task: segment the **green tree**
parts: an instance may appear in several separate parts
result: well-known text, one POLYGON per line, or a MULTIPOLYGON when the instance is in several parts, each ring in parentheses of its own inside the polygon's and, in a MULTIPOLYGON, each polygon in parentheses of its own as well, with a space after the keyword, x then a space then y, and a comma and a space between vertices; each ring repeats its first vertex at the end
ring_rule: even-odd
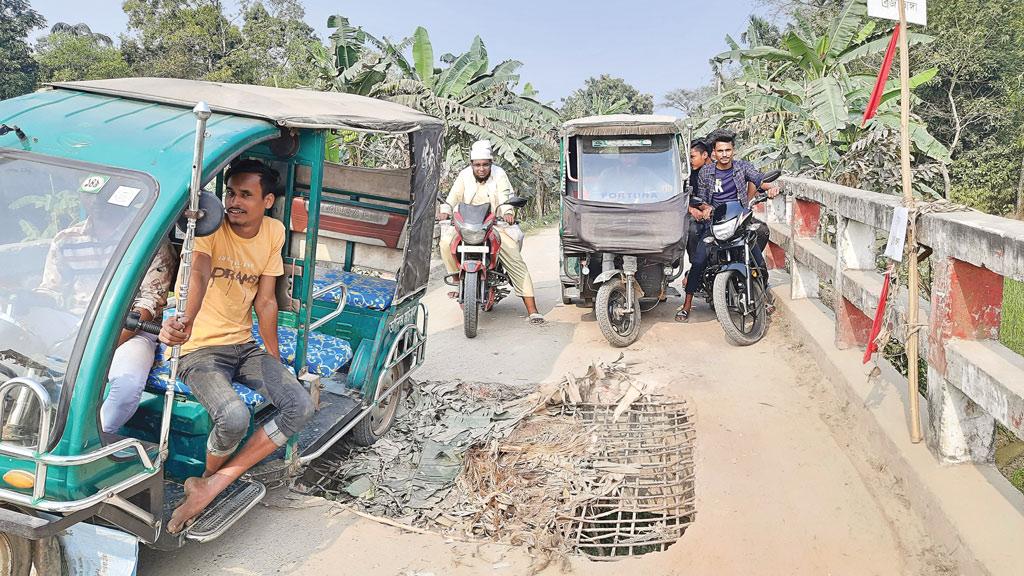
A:
POLYGON ((50 28, 50 34, 63 34, 78 37, 82 37, 87 38, 99 45, 106 47, 113 47, 114 43, 111 37, 101 33, 94 33, 86 23, 71 24, 63 22, 58 22, 50 28))
POLYGON ((1024 149, 1019 127, 1024 121, 1024 108, 1021 96, 1021 80, 1024 76, 1024 18, 1015 0, 996 0, 978 4, 960 0, 945 0, 929 7, 929 32, 937 39, 925 48, 918 59, 941 70, 937 78, 917 91, 922 101, 917 108, 939 139, 950 148, 951 158, 946 185, 951 197, 980 209, 997 213, 1013 212, 1014 197, 1024 198, 1024 166, 1022 160, 1024 149))
POLYGON ((515 167, 525 160, 541 161, 536 144, 545 141, 552 142, 557 120, 556 111, 515 90, 521 80, 518 71, 522 62, 508 60, 491 67, 485 45, 477 36, 467 52, 435 58, 429 34, 423 26, 416 29, 412 37, 397 43, 377 38, 340 16, 332 16, 328 25, 336 29, 331 37, 333 54, 323 50, 310 55, 318 65, 319 88, 385 98, 441 118, 446 124, 447 163, 451 170, 466 160, 465 154, 471 142, 478 139, 491 139, 495 152, 508 166, 515 167), (411 52, 411 61, 406 55, 406 50, 411 52))
POLYGON ((618 113, 637 114, 651 114, 654 108, 653 95, 642 93, 624 80, 607 74, 586 79, 584 87, 575 91, 563 99, 561 114, 563 121, 587 116, 618 113))
POLYGON ((242 44, 227 56, 227 66, 232 69, 235 81, 284 87, 308 86, 313 83, 313 69, 307 57, 308 52, 313 44, 319 44, 311 27, 303 21, 305 15, 303 6, 296 0, 258 0, 243 6, 242 13, 244 21, 241 30, 242 44))
POLYGON ((122 35, 122 50, 126 59, 137 75, 230 81, 239 73, 237 60, 229 60, 228 56, 243 45, 242 31, 225 16, 221 0, 125 0, 123 8, 128 17, 128 34, 122 35))
POLYGON ((36 85, 38 65, 31 55, 27 39, 30 32, 45 25, 45 19, 37 12, 31 8, 28 0, 0 0, 0 75, 0 99, 9 98, 32 91, 36 85))
POLYGON ((118 49, 105 42, 102 35, 82 34, 63 30, 59 30, 40 40, 37 46, 35 57, 39 65, 39 82, 52 82, 100 79, 131 76, 131 70, 118 49))
POLYGON ((714 95, 714 89, 710 86, 704 86, 693 90, 685 89, 679 89, 673 90, 665 94, 661 107, 672 108, 680 111, 684 117, 689 117, 695 114, 703 103, 714 95))

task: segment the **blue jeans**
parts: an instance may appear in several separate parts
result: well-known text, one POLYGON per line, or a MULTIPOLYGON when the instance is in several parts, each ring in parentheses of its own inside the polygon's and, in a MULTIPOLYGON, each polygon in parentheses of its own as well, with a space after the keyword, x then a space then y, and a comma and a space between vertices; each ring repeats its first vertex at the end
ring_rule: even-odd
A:
POLYGON ((301 430, 313 416, 314 406, 309 394, 282 363, 268 354, 254 342, 235 345, 212 346, 195 350, 182 358, 180 367, 181 377, 207 411, 213 421, 213 430, 208 438, 207 450, 215 456, 226 456, 234 452, 248 431, 250 420, 250 411, 232 387, 232 382, 237 382, 259 393, 270 400, 280 413, 262 428, 277 446, 283 446, 289 438, 301 430))
POLYGON ((692 220, 691 225, 691 233, 688 239, 688 250, 691 261, 691 266, 688 272, 686 284, 684 288, 686 294, 693 294, 700 289, 707 264, 708 250, 708 244, 703 240, 712 232, 708 221, 702 221, 692 220))
MULTIPOLYGON (((711 226, 708 221, 692 222, 696 230, 695 235, 689 240, 695 243, 694 252, 691 262, 691 267, 688 273, 685 289, 686 294, 693 294, 700 289, 707 264, 709 245, 702 239, 711 234, 711 226)), ((764 270, 766 283, 768 278, 768 272, 766 262, 763 255, 763 251, 768 241, 768 227, 762 223, 761 228, 758 232, 755 244, 751 250, 751 256, 757 266, 764 270)))

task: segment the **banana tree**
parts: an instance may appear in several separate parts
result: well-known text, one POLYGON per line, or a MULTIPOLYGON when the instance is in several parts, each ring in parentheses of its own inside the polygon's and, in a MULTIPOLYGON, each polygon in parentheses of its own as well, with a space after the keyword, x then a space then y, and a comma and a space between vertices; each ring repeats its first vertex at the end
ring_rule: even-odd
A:
MULTIPOLYGON (((862 126, 859 111, 865 108, 874 84, 873 68, 866 60, 875 59, 887 49, 889 31, 877 29, 875 21, 867 19, 865 0, 853 0, 845 5, 824 33, 817 34, 799 22, 782 38, 780 46, 751 45, 745 49, 727 37, 731 49, 715 57, 712 63, 735 70, 735 75, 727 84, 727 89, 702 105, 705 127, 730 126, 744 135, 745 140, 756 144, 747 148, 747 156, 762 163, 777 163, 787 170, 831 178, 849 169, 846 155, 861 150, 853 146, 874 132, 889 134, 898 121, 897 100, 899 89, 892 81, 887 86, 878 115, 862 126)), ((911 137, 921 159, 939 161, 948 159, 949 151, 928 133, 927 127, 915 118, 911 126, 911 137)), ((912 75, 911 86, 916 87, 933 78, 938 70, 930 69, 912 75)), ((911 32, 909 39, 911 46, 930 42, 932 37, 911 32)), ((757 38, 748 32, 748 40, 757 38)))
POLYGON ((414 33, 411 44, 413 60, 411 73, 387 80, 378 86, 376 93, 389 99, 429 113, 442 119, 448 128, 448 164, 454 166, 464 162, 463 153, 473 139, 489 139, 496 153, 507 165, 518 166, 522 160, 537 161, 541 159, 535 143, 549 141, 557 122, 557 112, 523 93, 514 92, 520 80, 518 71, 522 64, 515 60, 505 60, 491 68, 485 45, 478 35, 467 52, 441 59, 441 65, 436 64, 428 32, 420 26, 414 33))

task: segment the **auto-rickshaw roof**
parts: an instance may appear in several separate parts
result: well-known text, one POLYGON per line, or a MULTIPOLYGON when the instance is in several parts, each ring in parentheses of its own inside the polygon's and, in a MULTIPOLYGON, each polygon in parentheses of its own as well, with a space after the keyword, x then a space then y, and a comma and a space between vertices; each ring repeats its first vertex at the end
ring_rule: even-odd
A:
POLYGON ((562 131, 563 135, 568 136, 584 135, 591 136, 620 136, 633 135, 637 136, 681 133, 676 118, 668 115, 639 115, 616 114, 610 115, 592 116, 571 120, 563 124, 562 131))
POLYGON ((143 77, 88 81, 53 83, 54 87, 101 94, 157 103, 191 107, 201 100, 206 102, 213 111, 268 120, 281 127, 320 129, 336 129, 391 133, 408 133, 443 124, 438 119, 405 106, 391 102, 350 94, 167 78, 152 78, 143 77))

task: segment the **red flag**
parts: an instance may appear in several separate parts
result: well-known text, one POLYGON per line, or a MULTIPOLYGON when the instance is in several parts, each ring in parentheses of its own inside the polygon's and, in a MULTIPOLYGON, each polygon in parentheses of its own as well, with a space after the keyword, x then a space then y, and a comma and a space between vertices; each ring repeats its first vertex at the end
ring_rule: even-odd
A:
POLYGON ((891 272, 887 271, 884 277, 882 290, 879 299, 879 304, 876 313, 863 359, 863 363, 867 364, 870 360, 873 353, 879 349, 876 340, 881 330, 887 302, 891 276, 891 272))
POLYGON ((892 37, 888 46, 885 57, 874 88, 866 109, 862 123, 862 127, 874 116, 881 102, 882 97, 884 93, 886 84, 894 58, 899 35, 899 26, 894 28, 892 37))

